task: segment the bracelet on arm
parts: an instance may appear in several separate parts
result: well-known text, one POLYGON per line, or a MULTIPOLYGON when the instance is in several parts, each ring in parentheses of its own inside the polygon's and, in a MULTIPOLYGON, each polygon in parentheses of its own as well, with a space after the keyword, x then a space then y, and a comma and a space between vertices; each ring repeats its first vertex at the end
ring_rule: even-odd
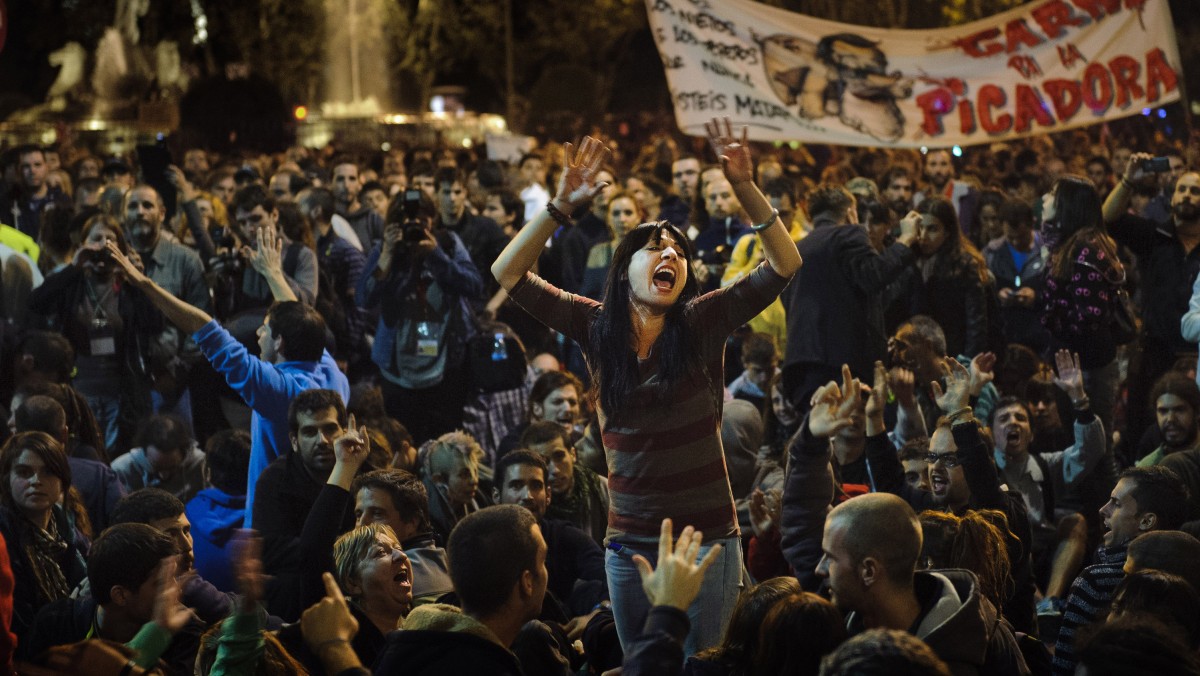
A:
POLYGON ((954 424, 964 421, 972 417, 973 413, 973 409, 969 406, 965 406, 944 416, 954 424))
POLYGON ((549 215, 561 226, 565 228, 570 228, 573 224, 570 218, 556 207, 553 204, 553 200, 547 202, 546 208, 549 215))
POLYGON ((759 224, 752 225, 751 229, 757 232, 764 230, 774 224, 779 218, 779 210, 773 208, 771 216, 766 220, 759 224))
POLYGON ((1086 394, 1078 399, 1072 399, 1072 404, 1075 410, 1084 410, 1088 408, 1090 404, 1090 399, 1086 394))

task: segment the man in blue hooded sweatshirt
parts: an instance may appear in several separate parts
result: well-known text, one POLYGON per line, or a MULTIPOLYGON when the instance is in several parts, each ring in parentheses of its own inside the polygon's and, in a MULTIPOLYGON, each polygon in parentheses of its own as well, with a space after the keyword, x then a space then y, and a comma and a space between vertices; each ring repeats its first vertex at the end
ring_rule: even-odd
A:
POLYGON ((170 322, 191 336, 206 358, 253 411, 250 433, 252 441, 246 498, 245 527, 251 529, 255 485, 260 474, 274 460, 289 453, 291 448, 287 415, 289 403, 300 392, 311 389, 330 389, 339 393, 344 401, 349 399, 349 382, 324 346, 326 330, 324 321, 315 309, 297 300, 283 275, 281 257, 282 242, 276 235, 275 228, 269 225, 260 229, 257 249, 250 250, 249 263, 266 279, 275 299, 257 333, 261 357, 255 357, 223 327, 204 311, 175 297, 144 274, 113 243, 108 250, 128 281, 142 291, 170 322))

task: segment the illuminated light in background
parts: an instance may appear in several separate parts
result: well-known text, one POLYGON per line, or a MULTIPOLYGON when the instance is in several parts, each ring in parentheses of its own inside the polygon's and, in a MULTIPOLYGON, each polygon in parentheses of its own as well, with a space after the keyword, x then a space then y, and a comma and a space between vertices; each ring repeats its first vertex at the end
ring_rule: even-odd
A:
POLYGON ((388 152, 390 151, 392 147, 390 143, 391 142, 383 142, 380 147, 383 152, 388 152))
POLYGON ((206 43, 208 39, 208 21, 199 0, 191 0, 191 11, 194 21, 194 28, 193 45, 199 45, 206 43))
POLYGON ((1167 111, 1164 109, 1159 109, 1157 112, 1158 117, 1161 119, 1165 119, 1167 116, 1167 111))
POLYGON ((305 120, 308 115, 308 111, 307 107, 302 105, 297 105, 294 109, 293 113, 296 120, 305 120))
POLYGON ((921 154, 924 155, 928 153, 928 147, 924 146, 923 145, 920 149, 921 154))
POLYGON ((962 157, 962 148, 956 144, 952 149, 953 156, 958 157, 962 157))
POLYGON ((1142 115, 1147 116, 1151 115, 1151 111, 1149 108, 1145 108, 1143 109, 1142 110, 1142 115))

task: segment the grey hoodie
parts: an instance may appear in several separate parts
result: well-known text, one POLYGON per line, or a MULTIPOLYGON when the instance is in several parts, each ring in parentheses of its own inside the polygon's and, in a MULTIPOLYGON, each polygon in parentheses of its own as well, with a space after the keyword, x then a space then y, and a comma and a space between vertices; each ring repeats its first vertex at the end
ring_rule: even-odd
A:
MULTIPOLYGON (((992 675, 1026 675, 1030 673, 1007 621, 1001 616, 991 602, 980 595, 975 575, 968 570, 947 569, 936 571, 923 571, 915 573, 914 588, 918 599, 922 601, 922 614, 910 631, 929 645, 948 666, 955 676, 992 675)), ((863 630, 860 615, 852 612, 847 617, 847 627, 851 636, 863 630)))

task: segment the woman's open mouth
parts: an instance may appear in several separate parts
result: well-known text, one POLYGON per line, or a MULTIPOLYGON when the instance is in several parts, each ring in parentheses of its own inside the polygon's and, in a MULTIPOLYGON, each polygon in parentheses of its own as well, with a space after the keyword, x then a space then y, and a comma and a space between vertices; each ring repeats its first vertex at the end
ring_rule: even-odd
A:
POLYGON ((676 279, 676 274, 674 270, 666 266, 661 266, 653 273, 653 284, 656 289, 663 292, 669 292, 673 289, 676 279))

